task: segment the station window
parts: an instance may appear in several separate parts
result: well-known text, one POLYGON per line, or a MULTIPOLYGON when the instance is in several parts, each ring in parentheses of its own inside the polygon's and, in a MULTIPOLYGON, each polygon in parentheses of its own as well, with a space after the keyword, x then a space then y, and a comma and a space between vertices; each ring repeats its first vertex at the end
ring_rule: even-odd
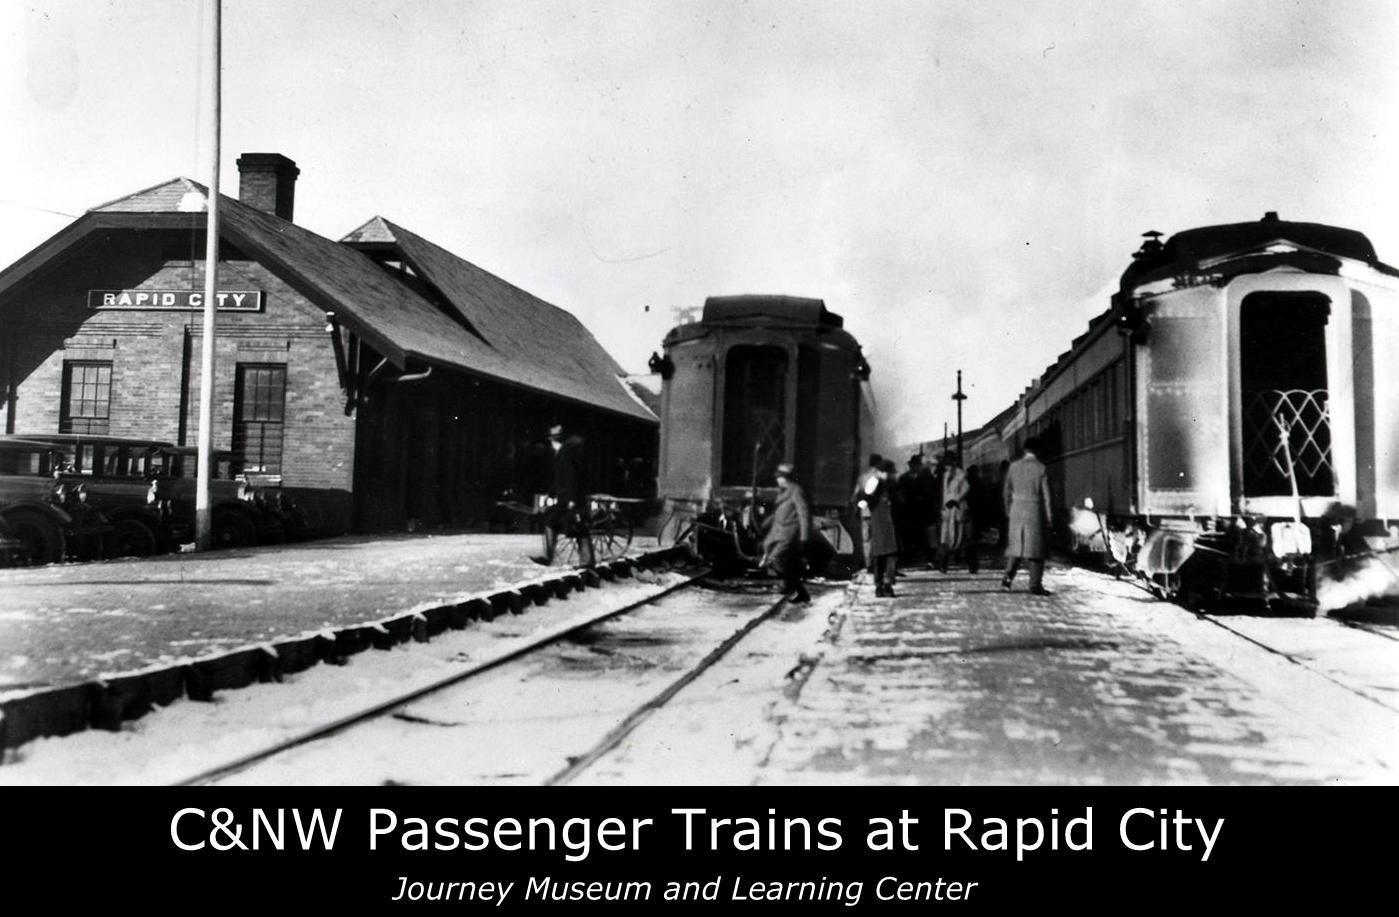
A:
POLYGON ((110 361, 65 361, 59 432, 105 434, 109 432, 112 365, 110 361))
POLYGON ((241 471, 277 474, 282 470, 283 437, 286 387, 286 366, 279 364, 238 364, 235 397, 235 419, 233 431, 233 450, 242 456, 241 471))

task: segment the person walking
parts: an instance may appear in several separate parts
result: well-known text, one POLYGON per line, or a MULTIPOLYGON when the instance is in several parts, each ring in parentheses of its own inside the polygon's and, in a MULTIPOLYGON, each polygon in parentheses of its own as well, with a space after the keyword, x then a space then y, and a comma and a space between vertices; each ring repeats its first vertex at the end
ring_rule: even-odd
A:
POLYGON ((943 505, 937 561, 940 572, 946 573, 950 556, 966 548, 968 532, 967 518, 969 514, 968 501, 970 489, 967 477, 960 465, 953 461, 948 463, 943 478, 943 505))
POLYGON ((875 564, 876 597, 893 597, 899 547, 892 506, 896 485, 895 475, 896 469, 892 461, 884 460, 874 476, 867 481, 861 503, 867 507, 870 514, 870 535, 869 553, 875 564))
POLYGON ((1036 437, 1030 437, 1025 442, 1022 457, 1009 465, 1005 482, 1004 501, 1008 520, 1007 563, 1001 586, 1009 591, 1021 560, 1026 561, 1029 571, 1029 593, 1037 595, 1049 595, 1042 585, 1048 521, 1052 518, 1051 497, 1045 467, 1037 455, 1041 445, 1036 437))
POLYGON ((857 509, 860 519, 860 548, 865 569, 874 575, 874 557, 870 550, 870 508, 864 500, 866 483, 875 478, 884 459, 879 453, 872 453, 869 457, 869 466, 857 479, 850 501, 857 509))
POLYGON ((593 567, 595 560, 586 523, 588 511, 588 491, 585 480, 586 466, 582 454, 582 439, 576 436, 566 438, 562 424, 554 424, 549 430, 548 436, 553 455, 553 475, 549 493, 554 502, 544 512, 543 539, 543 555, 530 558, 537 563, 550 566, 554 561, 559 534, 578 539, 579 559, 583 567, 593 567))
POLYGON ((766 532, 763 543, 763 566, 770 568, 783 579, 783 593, 792 604, 802 604, 811 601, 802 578, 804 570, 803 549, 811 534, 810 511, 804 492, 796 478, 792 464, 778 464, 775 475, 780 490, 772 512, 765 522, 766 532))

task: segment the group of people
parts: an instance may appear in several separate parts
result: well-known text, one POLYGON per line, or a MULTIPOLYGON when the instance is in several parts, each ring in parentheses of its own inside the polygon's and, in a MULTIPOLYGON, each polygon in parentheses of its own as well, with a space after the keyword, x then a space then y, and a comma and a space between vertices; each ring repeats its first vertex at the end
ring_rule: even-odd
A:
MULTIPOLYGON (((962 556, 973 575, 979 570, 978 541, 981 532, 995 524, 1005 541, 1007 564, 1001 586, 1009 590, 1022 559, 1028 564, 1030 593, 1047 594, 1042 584, 1046 538, 1051 502, 1045 469, 1038 457, 1039 443, 1033 437, 1026 441, 1022 456, 1005 469, 1002 500, 995 500, 979 479, 978 468, 964 469, 952 456, 945 456, 936 469, 925 466, 921 454, 910 457, 907 472, 899 476, 893 461, 871 454, 868 468, 860 477, 851 498, 861 517, 862 549, 867 569, 874 575, 877 596, 892 597, 900 556, 910 563, 928 562, 945 573, 952 558, 962 556)), ((811 510, 791 464, 783 463, 775 468, 778 496, 763 524, 762 565, 782 578, 784 594, 796 605, 811 601, 803 580, 806 548, 812 537, 811 510)), ((591 567, 594 560, 586 533, 586 491, 580 439, 565 436, 562 425, 553 425, 548 434, 554 455, 552 503, 544 513, 543 554, 532 559, 542 564, 552 564, 558 536, 579 537, 582 563, 591 567)))
POLYGON ((1042 582, 1047 527, 1051 514, 1048 484, 1037 441, 1033 437, 1025 442, 1022 456, 1006 468, 1000 501, 983 485, 977 468, 964 469, 952 456, 944 456, 935 470, 925 465, 920 454, 910 457, 907 471, 897 476, 895 463, 877 454, 871 454, 867 470, 861 475, 850 498, 860 514, 864 563, 876 582, 876 596, 892 597, 900 558, 906 563, 927 562, 946 574, 950 559, 961 556, 971 574, 979 571, 979 543, 982 532, 994 527, 1006 550, 1007 564, 1001 586, 1009 590, 1022 559, 1029 568, 1031 594, 1047 594, 1042 582))

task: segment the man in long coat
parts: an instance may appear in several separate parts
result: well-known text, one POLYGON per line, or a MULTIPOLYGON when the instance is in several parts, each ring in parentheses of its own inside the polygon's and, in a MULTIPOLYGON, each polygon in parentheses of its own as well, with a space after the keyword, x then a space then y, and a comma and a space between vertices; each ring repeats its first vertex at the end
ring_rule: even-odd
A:
POLYGON ((897 572, 897 562, 899 546, 892 510, 892 503, 897 490, 896 469, 892 461, 884 460, 875 477, 867 482, 862 503, 869 508, 871 525, 870 552, 875 561, 876 597, 894 597, 893 589, 897 572))
POLYGON ((811 601, 803 582, 803 548, 810 536, 811 528, 809 507, 803 490, 796 480, 793 465, 783 463, 777 467, 775 476, 779 487, 779 493, 771 515, 766 522, 767 531, 763 541, 764 562, 783 578, 783 591, 794 605, 811 601))
POLYGON ((1025 560, 1029 569, 1029 591, 1036 595, 1049 595, 1042 585, 1048 523, 1051 518, 1051 499, 1045 467, 1036 454, 1040 447, 1036 437, 1026 439, 1023 456, 1009 466, 1004 486, 1004 497, 1008 523, 1007 562, 1002 588, 1009 590, 1021 560, 1025 560))
POLYGON ((578 539, 580 563, 590 568, 594 563, 591 541, 588 535, 585 521, 589 510, 587 485, 585 480, 586 468, 582 455, 582 440, 576 436, 565 439, 563 425, 553 425, 549 431, 549 440, 554 453, 552 482, 550 492, 555 502, 545 511, 543 534, 543 555, 530 558, 536 562, 547 565, 554 562, 557 538, 561 534, 578 539))

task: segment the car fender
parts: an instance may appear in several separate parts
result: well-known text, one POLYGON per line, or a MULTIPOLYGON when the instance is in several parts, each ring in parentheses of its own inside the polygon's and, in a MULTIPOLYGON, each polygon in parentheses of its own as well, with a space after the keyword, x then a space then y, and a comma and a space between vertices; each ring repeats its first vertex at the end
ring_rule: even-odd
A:
POLYGON ((73 524, 73 518, 66 511, 47 503, 25 500, 8 503, 0 508, 0 516, 14 509, 27 508, 40 511, 62 526, 69 526, 73 524))

